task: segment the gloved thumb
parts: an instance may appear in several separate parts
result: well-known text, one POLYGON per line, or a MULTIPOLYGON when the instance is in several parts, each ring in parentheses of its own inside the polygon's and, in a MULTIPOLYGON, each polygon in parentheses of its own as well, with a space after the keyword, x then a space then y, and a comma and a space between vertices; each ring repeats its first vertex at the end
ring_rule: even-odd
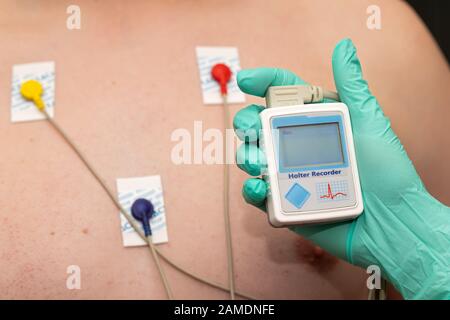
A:
POLYGON ((372 94, 369 89, 367 81, 363 79, 361 65, 357 55, 355 47, 350 39, 344 39, 337 44, 334 50, 332 58, 332 62, 335 84, 341 99, 348 107, 351 115, 352 123, 354 130, 360 133, 365 132, 371 134, 382 134, 390 129, 390 122, 384 115, 376 99, 372 94))

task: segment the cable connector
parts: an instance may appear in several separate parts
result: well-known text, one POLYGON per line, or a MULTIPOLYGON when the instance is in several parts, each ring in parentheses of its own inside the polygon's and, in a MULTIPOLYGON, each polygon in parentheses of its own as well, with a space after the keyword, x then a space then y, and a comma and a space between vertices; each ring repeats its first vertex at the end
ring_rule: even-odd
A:
POLYGON ((338 101, 339 101, 339 97, 337 93, 328 91, 323 89, 322 87, 310 85, 292 85, 288 86, 273 86, 269 87, 266 93, 266 103, 267 107, 277 107, 284 106, 299 105, 307 103, 311 103, 322 102, 326 98, 332 99, 338 101))

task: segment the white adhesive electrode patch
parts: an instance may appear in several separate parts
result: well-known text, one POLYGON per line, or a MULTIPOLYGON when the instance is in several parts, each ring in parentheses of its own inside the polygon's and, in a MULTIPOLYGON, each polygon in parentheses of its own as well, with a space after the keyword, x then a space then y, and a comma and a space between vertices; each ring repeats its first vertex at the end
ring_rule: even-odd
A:
POLYGON ((45 62, 33 63, 14 65, 12 69, 11 105, 11 122, 18 122, 38 120, 43 120, 47 117, 37 109, 33 101, 26 100, 20 93, 20 88, 23 82, 30 80, 38 80, 42 85, 44 90, 43 91, 42 99, 45 104, 46 110, 49 116, 53 118, 54 114, 55 86, 55 63, 50 61, 51 62, 45 62))
POLYGON ((223 100, 220 93, 220 89, 218 84, 211 76, 211 68, 218 63, 224 63, 231 69, 232 75, 228 86, 227 103, 245 103, 245 94, 238 88, 236 78, 237 73, 240 69, 239 55, 236 47, 204 47, 198 46, 196 48, 197 62, 199 70, 202 93, 203 101, 204 104, 222 104, 223 100))
MULTIPOLYGON (((129 178, 123 178, 117 179, 117 184, 118 200, 121 205, 129 214, 131 216, 130 210, 133 203, 136 199, 141 198, 147 199, 153 204, 155 212, 150 222, 152 233, 152 239, 154 244, 164 243, 168 242, 167 226, 166 221, 164 201, 161 179, 159 175, 151 176, 129 178)), ((124 247, 133 246, 143 246, 147 245, 139 236, 125 218, 121 212, 120 214, 123 243, 124 247)), ((144 230, 139 222, 140 227, 144 230)))

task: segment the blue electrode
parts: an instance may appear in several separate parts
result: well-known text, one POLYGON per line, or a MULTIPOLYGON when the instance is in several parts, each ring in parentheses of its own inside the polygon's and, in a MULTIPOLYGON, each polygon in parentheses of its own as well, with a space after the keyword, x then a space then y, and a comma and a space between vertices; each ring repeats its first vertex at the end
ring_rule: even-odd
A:
POLYGON ((149 200, 141 198, 140 198, 136 200, 135 200, 133 204, 132 203, 131 212, 133 217, 137 220, 141 222, 143 226, 145 235, 147 237, 152 235, 152 233, 150 225, 150 220, 152 216, 154 213, 154 208, 152 204, 149 200))

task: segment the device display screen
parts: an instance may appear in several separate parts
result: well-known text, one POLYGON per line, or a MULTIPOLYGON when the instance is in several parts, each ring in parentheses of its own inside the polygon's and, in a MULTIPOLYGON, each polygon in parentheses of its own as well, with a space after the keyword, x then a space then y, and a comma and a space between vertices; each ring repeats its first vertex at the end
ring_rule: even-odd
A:
POLYGON ((333 122, 331 123, 279 127, 279 153, 281 166, 286 169, 292 168, 311 167, 343 164, 344 161, 341 140, 339 122, 333 122))

